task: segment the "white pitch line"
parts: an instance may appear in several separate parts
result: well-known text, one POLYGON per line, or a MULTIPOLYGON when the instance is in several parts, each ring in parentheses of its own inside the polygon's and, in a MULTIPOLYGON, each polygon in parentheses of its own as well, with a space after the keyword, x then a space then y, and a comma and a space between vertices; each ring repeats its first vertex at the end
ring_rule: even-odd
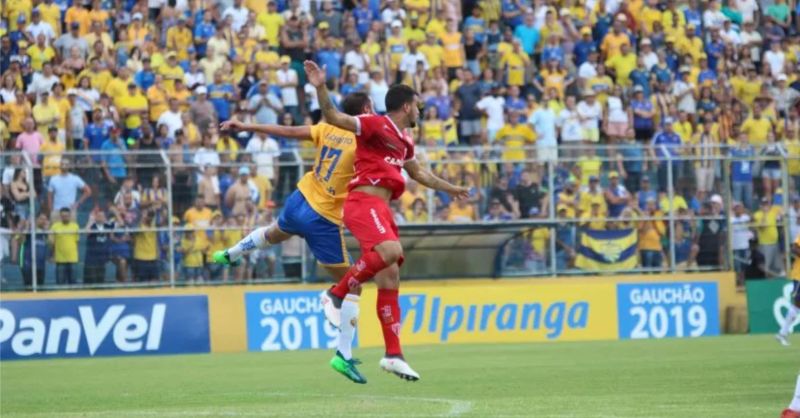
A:
MULTIPOLYGON (((260 417, 268 416, 295 417, 330 417, 329 413, 322 414, 309 411, 293 413, 282 412, 273 414, 268 412, 237 411, 235 406, 230 408, 210 409, 199 409, 179 411, 174 411, 155 409, 136 409, 107 411, 59 412, 58 416, 65 417, 171 417, 177 418, 186 417, 260 417)), ((370 413, 366 414, 350 413, 349 416, 380 417, 402 417, 406 418, 417 417, 459 417, 471 411, 474 403, 469 401, 445 398, 417 397, 401 397, 385 395, 343 395, 347 398, 378 401, 397 401, 420 402, 444 404, 449 407, 448 412, 441 414, 416 414, 412 413, 394 414, 380 414, 370 413)), ((276 392, 253 392, 262 396, 273 397, 293 396, 327 398, 342 398, 342 395, 276 392)), ((18 415, 28 417, 52 417, 52 412, 47 413, 28 413, 18 415)), ((243 393, 241 392, 235 393, 228 393, 228 395, 243 393)))

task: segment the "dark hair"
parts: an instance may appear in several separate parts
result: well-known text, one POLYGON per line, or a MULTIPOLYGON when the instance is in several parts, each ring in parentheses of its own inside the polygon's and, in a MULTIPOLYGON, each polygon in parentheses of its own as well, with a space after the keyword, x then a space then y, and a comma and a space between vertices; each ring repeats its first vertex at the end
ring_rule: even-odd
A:
POLYGON ((368 105, 370 98, 366 93, 360 92, 356 92, 348 95, 342 100, 341 105, 343 112, 351 116, 356 116, 364 113, 364 108, 368 105))
POLYGON ((69 207, 63 207, 58 211, 61 213, 70 213, 71 211, 69 207))
POLYGON ((385 104, 387 112, 391 112, 399 110, 404 105, 412 102, 417 94, 413 88, 409 86, 401 84, 395 84, 389 88, 385 98, 385 104))

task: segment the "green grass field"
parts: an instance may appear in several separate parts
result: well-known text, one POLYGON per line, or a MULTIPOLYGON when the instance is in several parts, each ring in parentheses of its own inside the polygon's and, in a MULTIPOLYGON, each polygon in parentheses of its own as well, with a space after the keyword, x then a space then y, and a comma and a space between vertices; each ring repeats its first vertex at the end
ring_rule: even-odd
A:
POLYGON ((358 350, 368 385, 351 384, 326 366, 331 353, 325 351, 31 361, 16 361, 0 363, 0 415, 4 417, 430 417, 777 417, 791 398, 800 364, 797 347, 781 347, 769 336, 728 336, 707 339, 576 343, 489 345, 459 345, 408 347, 405 355, 422 376, 421 382, 409 383, 381 371, 376 366, 382 352, 375 349, 358 350))

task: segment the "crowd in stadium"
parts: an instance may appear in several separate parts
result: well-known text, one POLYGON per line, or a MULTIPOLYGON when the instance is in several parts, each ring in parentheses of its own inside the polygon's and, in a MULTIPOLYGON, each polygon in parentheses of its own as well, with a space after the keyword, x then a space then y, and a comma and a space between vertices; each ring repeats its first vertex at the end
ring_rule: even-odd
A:
MULTIPOLYGON (((424 119, 414 134, 426 162, 447 180, 475 187, 470 201, 451 202, 445 194, 431 194, 411 182, 395 208, 399 223, 494 221, 555 218, 574 221, 534 229, 511 245, 510 264, 539 270, 549 258, 551 233, 556 235, 559 269, 572 267, 578 244, 578 229, 638 229, 639 266, 658 269, 673 261, 684 266, 723 266, 730 227, 736 270, 756 264, 763 275, 784 275, 783 243, 800 232, 800 121, 795 103, 800 96, 800 26, 794 6, 783 0, 632 0, 488 0, 484 1, 414 0, 311 1, 307 0, 165 0, 132 1, 8 0, 2 4, 0 34, 0 150, 21 150, 36 166, 31 190, 21 153, 4 158, 2 228, 21 232, 5 242, 10 259, 29 271, 51 257, 57 265, 57 283, 74 283, 77 262, 85 263, 85 283, 101 281, 106 261, 115 261, 120 282, 128 280, 127 265, 137 280, 157 279, 165 270, 154 266, 167 250, 165 232, 94 234, 79 240, 69 231, 161 227, 170 223, 199 231, 178 236, 178 251, 185 278, 208 278, 207 254, 236 242, 253 225, 269 223, 300 175, 297 157, 308 157, 304 144, 288 139, 218 131, 219 122, 233 118, 252 123, 293 125, 317 123, 321 117, 315 89, 306 83, 302 62, 310 58, 325 67, 335 102, 351 92, 369 93, 376 112, 384 112, 384 94, 394 82, 412 85, 425 101, 424 119), (43 237, 35 264, 25 232, 31 223, 59 233, 43 237), (164 149, 173 164, 173 217, 168 220, 166 175, 158 150, 164 149), (63 159, 65 151, 93 151, 63 159), (672 224, 661 218, 670 214, 680 219, 672 224), (227 228, 207 234, 208 225, 227 228), (134 155, 125 150, 152 151, 134 155)), ((226 277, 249 278, 251 271, 226 272, 226 277)), ((265 254, 272 271, 276 254, 265 254)))

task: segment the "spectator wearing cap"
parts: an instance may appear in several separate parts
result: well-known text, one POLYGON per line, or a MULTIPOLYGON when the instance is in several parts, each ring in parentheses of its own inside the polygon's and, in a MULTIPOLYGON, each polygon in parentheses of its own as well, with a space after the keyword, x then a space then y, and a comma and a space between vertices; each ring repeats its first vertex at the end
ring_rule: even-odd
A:
POLYGON ((616 171, 611 171, 608 176, 609 180, 609 186, 603 191, 608 209, 608 213, 609 217, 616 218, 620 216, 622 212, 628 205, 631 199, 631 195, 624 185, 619 182, 619 173, 616 171))
POLYGON ((42 155, 42 174, 43 180, 46 184, 51 177, 59 173, 60 169, 60 164, 63 154, 66 149, 65 145, 58 139, 58 128, 55 126, 49 126, 45 142, 41 145, 40 152, 42 155))
POLYGON ((63 57, 68 56, 74 47, 77 47, 81 58, 86 59, 88 58, 89 46, 87 40, 80 35, 80 23, 76 22, 72 22, 69 26, 69 30, 60 36, 54 43, 54 45, 63 57))
POLYGON ((171 27, 167 30, 166 37, 166 45, 167 49, 176 52, 178 61, 186 60, 188 57, 188 51, 190 47, 193 47, 192 24, 183 14, 178 16, 177 25, 171 27))
POLYGON ((206 86, 200 86, 195 89, 195 100, 191 105, 189 112, 193 121, 194 121, 201 133, 205 133, 210 126, 216 126, 218 122, 216 111, 214 106, 208 99, 206 86))
POLYGON ((178 63, 177 54, 173 51, 171 51, 166 54, 166 62, 158 67, 158 73, 163 76, 164 87, 168 94, 172 94, 175 89, 175 82, 178 80, 183 80, 184 74, 184 70, 178 63))
MULTIPOLYGON (((342 63, 343 57, 339 47, 338 49, 336 38, 328 36, 318 40, 318 48, 315 60, 322 68, 325 68, 327 79, 340 79, 342 75, 342 63)), ((328 28, 328 22, 322 22, 317 26, 320 28, 328 28)))
POLYGON ((765 263, 764 270, 769 277, 780 277, 784 275, 784 268, 779 246, 779 231, 778 227, 783 215, 780 207, 773 205, 771 199, 767 197, 762 197, 760 203, 760 207, 753 215, 753 223, 755 228, 759 246, 759 250, 765 258, 765 263))
MULTIPOLYGON (((689 77, 690 67, 682 66, 679 70, 679 76, 673 84, 672 87, 671 92, 677 104, 677 109, 691 115, 696 114, 696 103, 695 92, 696 88, 695 84, 690 81, 689 77)), ((662 126, 665 122, 662 119, 662 126)))
POLYGON ((649 150, 652 160, 657 162, 657 167, 659 190, 667 190, 671 183, 669 183, 670 165, 672 166, 671 171, 673 179, 677 178, 678 170, 680 163, 678 159, 680 155, 681 141, 680 136, 673 130, 673 124, 675 121, 671 116, 664 119, 663 130, 655 134, 651 141, 649 150))
POLYGON ((140 46, 144 46, 146 40, 150 35, 149 29, 147 25, 143 23, 143 14, 137 12, 132 15, 132 20, 130 25, 127 29, 128 39, 133 45, 140 46))
POLYGON ((600 48, 602 54, 606 61, 610 60, 621 53, 623 45, 631 46, 630 38, 625 31, 625 26, 627 22, 625 15, 620 14, 614 19, 612 31, 606 34, 601 43, 600 48))
POLYGON ((596 42, 592 38, 592 32, 590 27, 585 26, 580 29, 580 39, 575 44, 572 51, 576 66, 581 67, 589 58, 590 54, 598 50, 596 42))
POLYGON ((227 210, 234 216, 243 215, 247 213, 247 206, 258 201, 258 189, 252 182, 250 178, 251 172, 249 167, 243 166, 238 169, 238 181, 229 187, 224 197, 224 202, 227 210))
POLYGON ((300 82, 300 78, 296 70, 290 67, 291 61, 290 56, 282 56, 280 59, 280 68, 276 74, 277 84, 280 88, 282 102, 285 110, 293 115, 295 121, 299 122, 300 118, 299 107, 299 100, 297 92, 297 88, 300 82))

